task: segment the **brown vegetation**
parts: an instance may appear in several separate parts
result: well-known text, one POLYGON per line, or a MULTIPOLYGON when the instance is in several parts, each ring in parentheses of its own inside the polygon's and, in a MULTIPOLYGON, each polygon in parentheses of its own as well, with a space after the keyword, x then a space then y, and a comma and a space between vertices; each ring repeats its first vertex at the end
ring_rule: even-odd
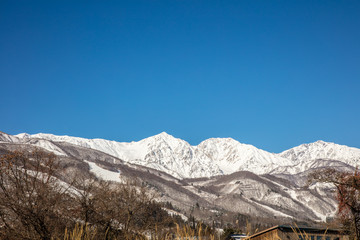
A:
POLYGON ((325 170, 317 171, 311 174, 309 177, 310 182, 316 181, 323 182, 331 183, 335 186, 337 190, 338 210, 338 214, 341 221, 345 229, 352 233, 352 237, 359 240, 360 238, 360 172, 356 169, 353 173, 349 172, 344 172, 338 171, 334 169, 327 169, 325 170))
MULTIPOLYGON (((270 220, 250 218, 246 215, 225 213, 216 210, 211 216, 203 216, 205 211, 202 202, 196 202, 190 211, 191 216, 188 225, 182 221, 180 217, 169 216, 165 208, 174 209, 171 203, 162 204, 155 201, 157 196, 148 190, 148 186, 135 181, 129 181, 121 184, 99 180, 88 171, 80 171, 73 168, 66 168, 64 161, 60 162, 55 155, 36 150, 31 152, 17 151, 6 153, 0 156, 0 239, 41 239, 45 240, 58 239, 146 239, 145 236, 155 239, 173 239, 195 235, 204 239, 219 239, 214 237, 216 227, 228 228, 232 232, 250 232, 254 230, 268 227, 274 225, 270 220), (209 219, 208 223, 211 227, 198 223, 194 218, 209 219), (261 224, 251 226, 252 220, 261 224)), ((357 186, 358 182, 350 176, 336 179, 345 184, 339 188, 346 195, 359 192, 346 185, 357 186)), ((348 198, 343 198, 344 206, 352 204, 348 198)), ((358 173, 355 173, 354 178, 358 179, 358 173)))
MULTIPOLYGON (((36 150, 30 153, 22 152, 11 152, 0 157, 0 239, 41 239, 45 240, 56 239, 63 239, 69 237, 66 229, 75 229, 78 225, 97 230, 91 232, 93 239, 134 239, 134 236, 164 234, 160 229, 166 229, 175 228, 175 219, 169 216, 159 203, 155 202, 154 195, 149 193, 146 189, 135 182, 120 184, 111 183, 97 180, 93 175, 85 176, 80 174, 72 181, 68 182, 60 181, 64 176, 58 164, 55 155, 36 150)), ((77 231, 85 233, 90 231, 77 231)))

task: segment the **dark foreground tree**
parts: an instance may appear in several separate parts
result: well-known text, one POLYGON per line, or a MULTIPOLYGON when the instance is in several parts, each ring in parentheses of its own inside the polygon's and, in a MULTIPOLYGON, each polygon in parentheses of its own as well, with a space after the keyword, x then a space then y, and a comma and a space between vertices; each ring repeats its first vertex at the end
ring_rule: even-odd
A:
POLYGON ((60 216, 65 214, 69 198, 67 194, 68 186, 63 186, 56 177, 57 167, 55 160, 55 155, 36 150, 31 153, 19 152, 12 152, 8 154, 0 156, 0 239, 42 239, 47 240, 54 236, 62 233, 70 221, 66 221, 60 216))
POLYGON ((90 231, 80 236, 82 240, 87 233, 93 235, 95 239, 134 239, 145 234, 153 236, 160 236, 175 226, 174 221, 155 199, 155 195, 151 194, 145 186, 134 181, 119 184, 99 180, 89 172, 83 171, 76 172, 75 179, 69 180, 55 155, 36 150, 32 152, 12 152, 0 156, 0 239, 40 239, 44 240, 57 239, 64 239, 65 230, 70 230, 76 227, 85 227, 90 231))
POLYGON ((327 169, 325 170, 317 171, 313 173, 309 176, 309 180, 312 182, 314 181, 325 182, 334 184, 337 190, 338 209, 338 213, 341 221, 346 229, 353 233, 354 237, 358 240, 360 239, 360 174, 357 168, 354 173, 344 172, 338 171, 334 169, 327 169))
POLYGON ((155 201, 155 195, 150 193, 145 187, 135 181, 127 182, 120 184, 116 184, 104 181, 94 181, 90 176, 89 180, 83 181, 76 185, 80 192, 74 198, 74 203, 78 218, 85 223, 96 227, 98 233, 108 239, 112 239, 115 237, 120 237, 120 239, 133 239, 134 235, 138 235, 146 232, 152 235, 157 234, 161 234, 161 229, 167 228, 173 226, 174 219, 169 216, 166 211, 162 209, 161 205, 155 201))

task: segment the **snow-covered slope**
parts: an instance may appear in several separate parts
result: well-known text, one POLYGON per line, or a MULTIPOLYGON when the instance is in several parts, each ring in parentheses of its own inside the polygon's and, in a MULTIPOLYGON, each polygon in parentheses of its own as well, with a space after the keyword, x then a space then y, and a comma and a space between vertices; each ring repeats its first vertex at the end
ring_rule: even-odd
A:
POLYGON ((87 148, 98 150, 125 161, 132 164, 136 164, 148 167, 165 172, 179 178, 184 178, 207 177, 218 175, 229 174, 239 171, 249 171, 256 174, 277 173, 294 174, 305 171, 314 166, 313 161, 319 159, 330 162, 321 163, 325 166, 332 165, 330 161, 340 161, 352 166, 357 166, 360 162, 360 149, 319 141, 313 143, 301 145, 278 154, 270 153, 247 144, 243 144, 231 138, 214 138, 208 139, 202 142, 197 146, 192 146, 184 140, 174 137, 164 132, 137 142, 119 142, 100 139, 89 139, 66 136, 59 136, 41 133, 32 135, 26 134, 20 134, 15 136, 5 135, 0 135, 0 139, 17 142, 26 142, 37 139, 37 146, 42 147, 57 154, 62 153, 50 142, 65 142, 87 148))
POLYGON ((328 168, 333 168, 338 170, 347 171, 351 171, 355 168, 354 167, 353 165, 346 164, 345 162, 329 159, 314 159, 316 160, 311 160, 303 162, 296 163, 292 165, 288 166, 282 166, 277 168, 270 172, 268 173, 271 174, 275 175, 282 174, 288 174, 292 175, 305 172, 313 169, 328 168))
POLYGON ((18 137, 10 135, 0 131, 0 142, 7 142, 11 143, 18 142, 21 140, 18 137))
POLYGON ((76 137, 66 136, 59 136, 51 134, 46 134, 42 133, 31 135, 24 133, 16 135, 16 136, 24 141, 31 139, 45 139, 50 141, 59 142, 65 142, 73 144, 79 146, 93 149, 101 151, 107 153, 111 155, 128 161, 132 159, 142 159, 146 154, 146 147, 142 144, 134 144, 134 142, 128 143, 124 143, 113 141, 106 140, 102 139, 88 139, 76 137))
POLYGON ((215 203, 224 208, 230 211, 239 212, 253 216, 258 216, 290 218, 295 215, 297 219, 310 219, 320 221, 325 221, 327 217, 333 217, 336 212, 336 202, 334 195, 333 187, 326 185, 313 185, 309 188, 301 188, 286 180, 272 176, 266 175, 258 175, 248 172, 238 172, 228 175, 219 176, 203 180, 191 179, 186 180, 191 184, 187 189, 193 188, 197 190, 199 186, 202 190, 199 194, 202 198, 215 203))
POLYGON ((329 167, 351 171, 360 161, 358 153, 359 149, 346 147, 331 143, 319 142, 302 145, 279 154, 270 153, 249 145, 240 143, 230 138, 213 138, 204 141, 197 146, 192 146, 185 141, 163 133, 135 142, 124 143, 99 139, 88 139, 65 136, 57 136, 49 134, 21 134, 13 136, 0 132, 0 153, 20 149, 33 149, 37 147, 57 154, 61 163, 71 167, 70 173, 77 169, 78 173, 91 172, 101 179, 121 182, 127 178, 137 177, 155 191, 160 193, 161 201, 169 201, 188 211, 195 202, 208 209, 221 209, 232 212, 272 218, 276 216, 308 220, 323 220, 327 217, 333 216, 336 211, 336 205, 333 189, 327 186, 313 185, 308 188, 302 188, 306 182, 308 173, 314 169, 329 167), (193 177, 210 177, 197 179, 193 177))
POLYGON ((292 164, 292 161, 272 153, 267 152, 263 150, 257 148, 251 145, 239 143, 239 142, 231 138, 211 138, 200 143, 197 147, 200 151, 204 152, 208 157, 220 167, 224 174, 229 174, 238 171, 249 171, 253 172, 257 174, 262 174, 267 173, 281 166, 287 166, 292 164))
POLYGON ((303 144, 285 151, 277 155, 292 160, 296 164, 305 164, 313 160, 320 159, 337 160, 345 163, 355 167, 360 165, 360 149, 350 147, 343 145, 321 141, 315 141, 317 142, 307 144, 303 144))
POLYGON ((208 177, 223 174, 219 167, 215 164, 202 152, 198 150, 185 141, 174 137, 164 132, 159 134, 142 140, 138 142, 133 142, 127 143, 112 141, 101 139, 88 139, 76 137, 62 136, 58 136, 50 134, 43 134, 43 133, 31 135, 27 134, 20 134, 16 136, 24 141, 31 139, 44 139, 56 142, 67 142, 79 146, 93 149, 101 151, 130 163, 149 167, 166 172, 180 178, 197 177, 208 177))
POLYGON ((145 163, 146 166, 167 172, 174 175, 175 173, 181 177, 208 177, 221 174, 222 173, 218 166, 202 152, 197 150, 197 148, 192 146, 185 141, 174 137, 164 132, 162 133, 138 142, 138 144, 143 144, 147 146, 147 154, 137 162, 131 162, 140 164, 145 163))
POLYGON ((44 139, 57 142, 66 142, 80 146, 95 149, 107 153, 130 163, 142 165, 166 172, 180 178, 199 177, 208 177, 216 175, 229 174, 238 171, 251 171, 258 174, 262 174, 270 172, 278 167, 291 165, 292 161, 272 153, 261 150, 251 145, 246 144, 242 144, 235 140, 230 138, 212 138, 204 141, 197 146, 192 146, 185 141, 174 137, 164 132, 137 142, 124 143, 100 139, 87 139, 75 137, 63 136, 58 136, 50 134, 33 134, 35 135, 21 134, 17 135, 17 137, 24 140, 29 139, 44 139))

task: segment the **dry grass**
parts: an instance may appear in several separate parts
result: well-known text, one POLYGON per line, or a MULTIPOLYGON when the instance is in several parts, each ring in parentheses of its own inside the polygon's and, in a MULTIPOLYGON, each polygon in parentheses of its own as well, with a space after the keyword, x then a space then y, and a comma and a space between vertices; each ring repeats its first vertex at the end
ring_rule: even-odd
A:
POLYGON ((189 226, 187 225, 182 227, 182 228, 178 225, 177 224, 177 229, 175 237, 176 240, 185 239, 192 239, 195 237, 199 240, 215 240, 215 236, 213 234, 207 233, 210 231, 207 228, 203 229, 201 224, 200 224, 197 230, 193 229, 189 226))
MULTIPOLYGON (((132 236, 126 238, 126 240, 196 240, 219 240, 214 235, 210 233, 210 229, 206 228, 204 229, 200 223, 196 230, 190 227, 191 226, 186 225, 182 227, 176 224, 176 233, 167 232, 164 236, 159 237, 156 229, 154 236, 150 237, 142 236, 132 236)), ((91 228, 87 225, 76 225, 72 231, 65 230, 65 232, 63 240, 96 240, 96 229, 91 228)), ((59 240, 61 239, 56 239, 59 240)))
POLYGON ((72 231, 69 232, 66 228, 63 240, 94 240, 96 236, 96 229, 94 229, 90 228, 87 224, 85 225, 81 225, 77 224, 72 231))

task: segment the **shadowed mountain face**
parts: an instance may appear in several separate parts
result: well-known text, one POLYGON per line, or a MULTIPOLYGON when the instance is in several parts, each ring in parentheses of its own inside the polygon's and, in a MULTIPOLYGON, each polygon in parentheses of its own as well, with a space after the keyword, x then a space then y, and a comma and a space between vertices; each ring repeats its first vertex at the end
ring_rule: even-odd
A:
POLYGON ((239 213, 253 216, 285 218, 293 218, 306 221, 324 221, 326 217, 332 217, 336 211, 336 204, 333 187, 322 183, 306 187, 307 173, 315 169, 330 167, 346 170, 353 170, 356 164, 360 162, 360 153, 359 149, 319 141, 315 143, 302 145, 279 154, 275 154, 264 151, 250 145, 242 144, 230 138, 222 139, 208 139, 196 146, 192 146, 186 142, 164 133, 136 142, 126 143, 121 143, 99 139, 92 140, 72 137, 43 134, 30 135, 24 134, 13 136, 0 132, 0 154, 15 150, 30 150, 36 147, 56 154, 59 160, 68 173, 92 172, 97 176, 105 180, 121 182, 130 178, 136 178, 151 189, 157 192, 159 201, 170 202, 185 214, 193 213, 195 205, 201 208, 203 218, 211 218, 215 215, 231 213, 239 213))

